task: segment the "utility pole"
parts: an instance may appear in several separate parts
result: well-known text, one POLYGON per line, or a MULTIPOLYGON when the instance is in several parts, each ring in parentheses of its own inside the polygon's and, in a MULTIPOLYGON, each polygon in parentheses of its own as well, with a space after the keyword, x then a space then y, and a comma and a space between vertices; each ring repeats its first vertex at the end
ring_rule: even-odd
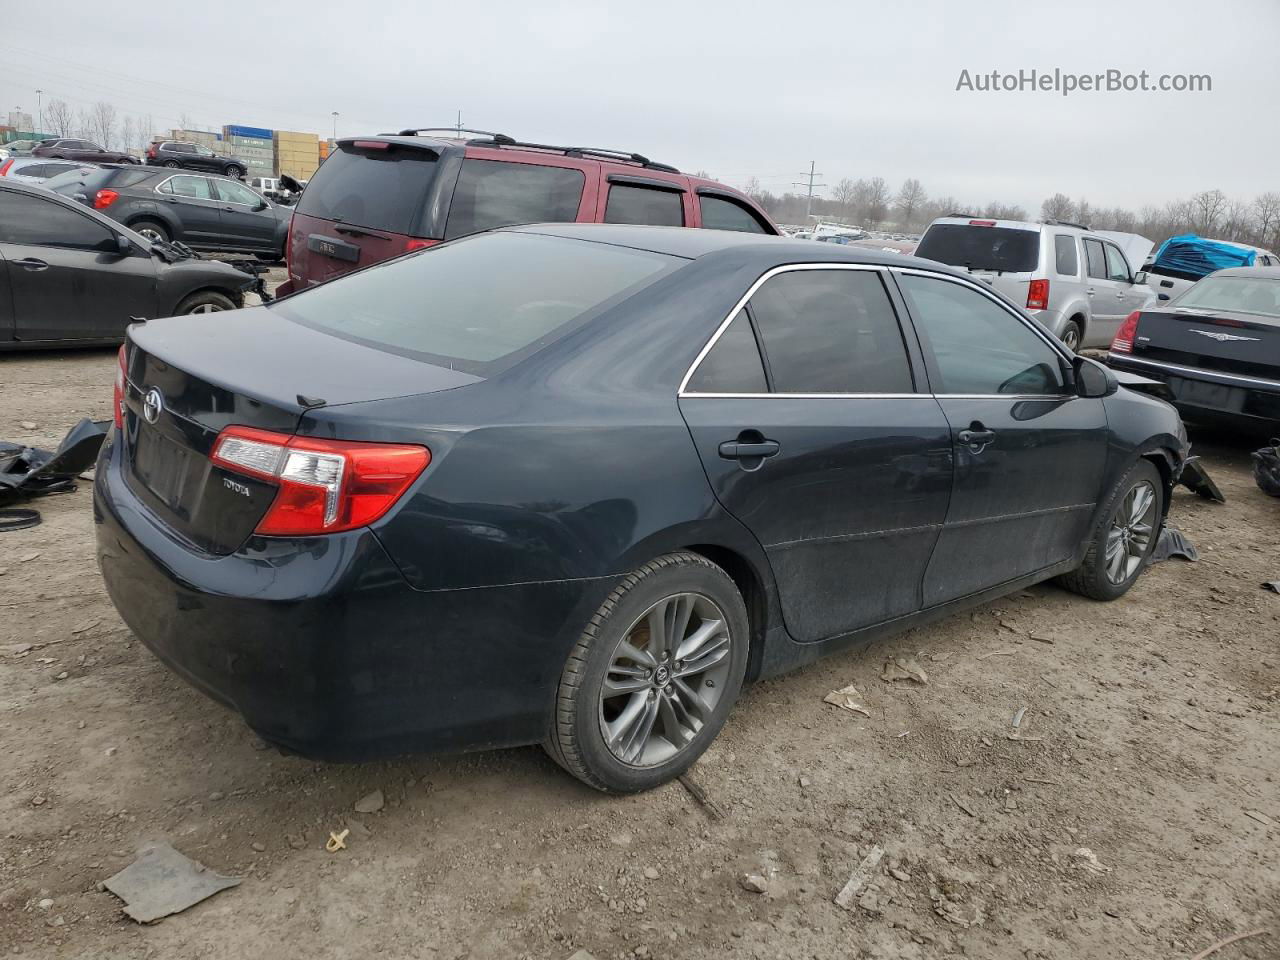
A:
MULTIPOLYGON (((800 174, 807 177, 807 191, 806 219, 811 218, 812 201, 815 188, 822 188, 827 185, 823 183, 816 183, 814 180, 822 175, 815 172, 816 161, 811 161, 810 168, 807 174, 800 174)), ((798 182, 793 182, 793 186, 806 186, 805 180, 798 182)))
POLYGON ((36 91, 38 99, 38 113, 37 130, 42 133, 44 132, 42 112, 42 89, 37 89, 36 91))
POLYGON ((456 126, 458 139, 462 139, 462 126, 461 113, 460 108, 457 112, 456 126))

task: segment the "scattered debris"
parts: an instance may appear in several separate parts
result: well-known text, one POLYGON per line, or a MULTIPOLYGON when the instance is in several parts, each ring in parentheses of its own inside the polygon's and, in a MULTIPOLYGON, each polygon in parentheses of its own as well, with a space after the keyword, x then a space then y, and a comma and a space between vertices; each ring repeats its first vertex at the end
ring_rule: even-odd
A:
POLYGON ((1073 855, 1079 860, 1078 865, 1083 868, 1091 872, 1100 874, 1110 872, 1111 868, 1103 866, 1099 861, 1095 853, 1090 849, 1086 847, 1080 847, 1075 850, 1073 855))
POLYGON ((977 818, 977 813, 963 800, 958 796, 954 794, 949 794, 949 797, 956 806, 970 817, 977 818))
POLYGON ((360 799, 355 803, 354 808, 356 812, 367 814, 375 813, 383 809, 385 802, 384 796, 381 790, 376 790, 360 799))
POLYGON ((1262 588, 1274 593, 1280 594, 1280 581, 1266 581, 1261 584, 1262 588))
POLYGON ((1016 654, 1017 650, 1013 647, 1009 647, 1003 649, 992 651, 977 657, 976 660, 982 661, 997 656, 1007 656, 1016 654))
POLYGON ((1162 561, 1172 557, 1178 557, 1193 562, 1199 561, 1199 553, 1195 546, 1177 529, 1166 524, 1158 537, 1157 542, 1150 555, 1150 562, 1154 563, 1162 561))
POLYGON ((1191 490, 1202 498, 1220 503, 1226 503, 1225 497, 1215 483, 1208 475, 1197 456, 1189 456, 1184 463, 1177 482, 1191 490))
POLYGON ((139 923, 151 923, 169 915, 180 912, 223 890, 241 884, 241 878, 220 876, 201 864, 188 858, 168 844, 163 842, 145 848, 133 863, 104 881, 104 887, 125 902, 125 913, 139 923))
POLYGON ((1050 645, 1057 643, 1054 637, 1047 634, 1035 631, 1032 631, 1029 635, 1030 639, 1034 641, 1050 645))
POLYGON ((579 950, 572 955, 568 960, 595 960, 594 956, 585 950, 579 950))
POLYGON ((325 844, 325 848, 328 852, 333 853, 346 848, 345 841, 350 832, 350 828, 346 828, 339 833, 330 832, 329 838, 325 844))
POLYGON ((1223 947, 1235 942, 1245 939, 1261 935, 1266 935, 1269 931, 1265 928, 1258 928, 1253 930, 1228 937, 1219 941, 1192 957, 1191 960, 1203 960, 1220 950, 1223 947))
POLYGON ((699 804, 705 809, 712 820, 719 821, 725 818, 724 812, 710 797, 705 790, 688 772, 678 778, 680 783, 699 804))
POLYGON ((768 881, 762 876, 758 874, 746 874, 739 880, 739 884, 745 891, 761 894, 765 893, 768 888, 768 881))
POLYGON ((1023 706, 1016 712, 1012 719, 1012 725, 1015 729, 1020 728, 1023 719, 1027 711, 1027 707, 1023 706))
POLYGON ((853 872, 844 886, 835 897, 835 904, 846 910, 852 909, 856 897, 869 880, 884 855, 884 849, 879 846, 873 846, 868 854, 853 872))
POLYGON ((860 694, 855 685, 849 684, 824 696, 823 701, 850 712, 858 713, 871 718, 871 713, 860 703, 854 698, 860 698, 860 694))
POLYGON ((658 870, 651 866, 644 868, 643 873, 644 877, 649 880, 658 880, 660 875, 658 870))
POLYGON ((1265 493, 1274 497, 1280 497, 1280 439, 1273 439, 1270 446, 1258 449, 1251 454, 1253 461, 1253 473, 1256 484, 1265 493))
POLYGON ((1275 827, 1280 826, 1280 823, 1260 812, 1255 810, 1245 810, 1245 815, 1267 827, 1275 827))
POLYGON ((38 511, 27 509, 18 509, 0 509, 0 533, 33 527, 38 525, 43 521, 38 511))
POLYGON ((976 903, 964 904, 955 902, 939 894, 933 897, 935 912, 946 921, 966 928, 983 925, 986 918, 984 911, 976 903))
POLYGON ((0 505, 44 494, 67 492, 75 489, 77 476, 94 463, 111 421, 96 422, 84 419, 69 431, 54 452, 0 441, 0 505))
POLYGON ((97 626, 101 621, 98 617, 81 622, 71 629, 72 635, 78 635, 87 632, 97 626))
POLYGON ((902 680, 910 680, 923 685, 928 683, 927 674, 914 658, 891 658, 885 662, 880 679, 890 682, 902 680))

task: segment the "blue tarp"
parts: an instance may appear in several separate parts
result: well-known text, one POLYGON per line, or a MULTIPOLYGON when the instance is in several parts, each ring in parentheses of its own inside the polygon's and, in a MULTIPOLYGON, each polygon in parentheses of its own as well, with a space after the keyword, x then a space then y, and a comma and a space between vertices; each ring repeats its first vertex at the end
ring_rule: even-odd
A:
POLYGON ((1187 234, 1172 237, 1165 241, 1156 253, 1152 263, 1154 267, 1202 277, 1217 270, 1231 267, 1250 266, 1254 264, 1256 255, 1254 251, 1233 244, 1202 238, 1194 234, 1187 234))

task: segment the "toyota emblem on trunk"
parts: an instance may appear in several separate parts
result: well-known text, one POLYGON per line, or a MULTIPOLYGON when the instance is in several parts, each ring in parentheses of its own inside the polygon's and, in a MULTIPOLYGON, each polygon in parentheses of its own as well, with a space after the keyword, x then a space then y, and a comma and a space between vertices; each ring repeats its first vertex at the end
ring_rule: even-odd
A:
POLYGON ((145 395, 142 409, 143 417, 147 422, 152 424, 156 423, 164 407, 164 401, 163 396, 159 389, 152 387, 145 395))

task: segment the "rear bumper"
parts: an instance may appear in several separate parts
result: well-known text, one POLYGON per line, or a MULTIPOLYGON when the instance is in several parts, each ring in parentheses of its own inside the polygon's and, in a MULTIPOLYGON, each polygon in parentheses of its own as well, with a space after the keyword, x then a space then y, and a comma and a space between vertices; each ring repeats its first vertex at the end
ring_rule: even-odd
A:
POLYGON ((1107 355, 1107 365, 1165 382, 1173 396, 1172 404, 1189 418, 1204 417, 1234 420, 1249 426, 1268 427, 1280 423, 1280 381, 1226 373, 1141 358, 1112 352, 1107 355))
POLYGON ((560 673, 578 628, 579 607, 593 603, 598 580, 423 592, 410 587, 372 532, 366 529, 310 540, 256 538, 230 556, 201 555, 173 539, 125 484, 113 433, 101 452, 93 491, 98 561, 109 596, 132 632, 169 667, 208 695, 238 711, 260 736, 292 751, 316 759, 348 761, 409 752, 478 749, 538 742, 545 733, 560 673))

